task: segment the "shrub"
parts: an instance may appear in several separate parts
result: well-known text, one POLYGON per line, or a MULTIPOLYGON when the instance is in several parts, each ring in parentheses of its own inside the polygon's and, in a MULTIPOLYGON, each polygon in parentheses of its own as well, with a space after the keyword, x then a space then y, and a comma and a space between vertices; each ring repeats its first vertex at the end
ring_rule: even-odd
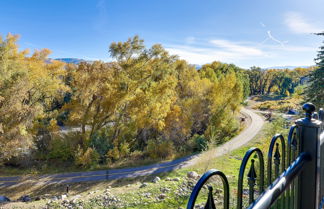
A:
POLYGON ((106 157, 110 160, 116 161, 122 158, 124 158, 128 156, 130 152, 129 144, 126 142, 124 142, 120 144, 117 143, 119 142, 115 142, 113 149, 111 149, 107 152, 106 157))
POLYGON ((195 144, 194 151, 202 151, 207 150, 208 146, 208 140, 203 136, 205 135, 197 135, 197 134, 193 136, 195 144))
POLYGON ((166 159, 171 157, 174 155, 175 151, 174 147, 172 142, 167 140, 163 141, 155 140, 149 140, 146 148, 146 152, 148 156, 152 159, 166 159))
POLYGON ((49 145, 49 153, 48 158, 51 159, 60 159, 64 161, 73 159, 75 147, 73 141, 69 140, 70 139, 69 137, 65 138, 59 137, 54 137, 51 141, 49 145))
POLYGON ((100 157, 101 161, 104 161, 106 157, 107 151, 113 148, 113 145, 108 141, 109 137, 108 133, 106 129, 104 129, 99 131, 92 136, 90 140, 90 147, 93 147, 98 153, 100 157))
POLYGON ((139 151, 140 150, 136 150, 132 152, 131 152, 129 157, 130 159, 135 161, 138 160, 143 160, 144 156, 143 157, 143 152, 139 151))
POLYGON ((130 152, 129 144, 126 142, 122 142, 124 143, 121 143, 119 147, 120 153, 120 157, 123 158, 128 156, 130 152))
POLYGON ((120 153, 118 147, 119 146, 114 146, 114 148, 109 150, 106 155, 108 161, 116 161, 120 159, 120 153))
POLYGON ((87 167, 86 168, 95 166, 98 164, 99 158, 100 157, 98 153, 95 149, 89 147, 84 153, 82 149, 79 145, 75 154, 75 161, 76 165, 83 167, 87 167))

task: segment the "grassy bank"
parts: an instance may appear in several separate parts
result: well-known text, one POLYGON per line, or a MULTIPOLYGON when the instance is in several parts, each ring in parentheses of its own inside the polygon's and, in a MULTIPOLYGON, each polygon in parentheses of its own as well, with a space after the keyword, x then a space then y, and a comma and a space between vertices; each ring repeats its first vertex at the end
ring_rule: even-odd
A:
MULTIPOLYGON (((68 199, 70 201, 65 200, 66 204, 75 204, 76 209, 78 204, 83 206, 83 208, 173 208, 185 207, 191 191, 197 180, 188 178, 186 174, 190 171, 194 171, 201 175, 209 169, 215 168, 225 173, 229 180, 231 193, 231 205, 234 206, 237 183, 237 177, 242 158, 247 150, 253 146, 261 148, 266 153, 272 135, 278 132, 288 132, 281 127, 280 120, 275 120, 274 122, 266 124, 261 132, 252 140, 246 145, 236 150, 215 159, 207 155, 196 164, 191 167, 159 175, 161 180, 156 183, 151 183, 155 176, 149 176, 132 179, 109 182, 97 182, 77 184, 71 184, 68 199), (144 182, 147 186, 142 186, 144 182), (79 195, 83 198, 78 199, 79 195), (109 202, 111 199, 116 201, 109 202)), ((66 185, 62 184, 48 185, 30 185, 26 184, 11 188, 1 189, 1 193, 13 198, 17 198, 22 195, 29 194, 33 197, 40 197, 46 193, 51 197, 55 196, 58 197, 65 193, 66 185), (15 191, 24 191, 19 193, 15 191)), ((28 203, 12 203, 5 205, 5 209, 15 207, 22 208, 45 207, 46 205, 50 208, 61 208, 64 201, 60 200, 55 201, 48 199, 28 203)), ((221 186, 218 179, 211 179, 210 184, 221 190, 221 186)), ((197 203, 206 201, 206 188, 198 198, 197 203)), ((220 191, 217 198, 220 199, 222 195, 220 191)))

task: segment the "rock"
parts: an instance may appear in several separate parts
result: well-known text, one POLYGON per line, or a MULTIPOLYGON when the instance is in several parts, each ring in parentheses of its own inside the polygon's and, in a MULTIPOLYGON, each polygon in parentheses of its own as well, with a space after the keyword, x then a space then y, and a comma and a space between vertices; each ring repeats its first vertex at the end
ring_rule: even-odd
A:
POLYGON ((72 197, 71 200, 74 204, 78 199, 82 197, 81 195, 76 195, 72 197))
POLYGON ((180 178, 176 177, 177 178, 173 178, 172 181, 176 181, 179 182, 180 180, 180 178))
POLYGON ((168 177, 164 180, 166 181, 170 181, 173 180, 169 177, 168 177))
POLYGON ((54 196, 50 199, 54 201, 58 200, 58 197, 57 196, 54 196))
POLYGON ((166 194, 162 193, 160 194, 159 194, 157 198, 160 200, 162 200, 166 198, 166 194))
POLYGON ((187 173, 187 177, 191 179, 195 179, 198 178, 198 174, 194 171, 191 171, 187 173))
POLYGON ((160 181, 161 179, 157 176, 151 181, 154 183, 156 183, 160 181))
POLYGON ((168 188, 160 188, 160 190, 162 193, 166 193, 170 191, 170 189, 168 188))
POLYGON ((67 195, 61 195, 60 199, 65 200, 67 197, 67 195))
POLYGON ((148 185, 148 183, 144 183, 146 182, 142 183, 143 184, 139 187, 141 188, 149 186, 148 185))
POLYGON ((30 196, 26 195, 22 196, 17 200, 24 202, 28 202, 33 200, 32 199, 30 196))
POLYGON ((11 201, 8 197, 4 196, 0 196, 0 203, 6 202, 10 202, 11 201))
POLYGON ((151 193, 143 193, 142 195, 147 198, 150 198, 151 197, 151 193))

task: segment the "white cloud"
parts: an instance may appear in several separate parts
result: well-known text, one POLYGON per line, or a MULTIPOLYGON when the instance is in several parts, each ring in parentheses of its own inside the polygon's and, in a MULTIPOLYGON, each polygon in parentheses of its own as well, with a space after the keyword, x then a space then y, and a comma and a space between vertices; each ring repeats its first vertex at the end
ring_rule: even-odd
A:
POLYGON ((217 61, 230 62, 235 59, 235 55, 232 54, 232 53, 205 48, 194 47, 184 46, 171 46, 166 48, 166 50, 170 52, 170 54, 177 55, 182 59, 186 59, 189 63, 194 64, 204 64, 209 63, 213 61, 217 61))
POLYGON ((281 41, 275 38, 271 33, 271 31, 267 31, 268 37, 269 39, 273 40, 273 41, 278 43, 283 47, 284 47, 284 43, 281 41))
POLYGON ((236 53, 240 54, 244 56, 259 56, 263 54, 264 53, 260 50, 254 47, 249 46, 245 46, 237 43, 226 40, 211 40, 210 42, 216 46, 220 48, 225 51, 231 52, 232 53, 236 53))
POLYGON ((239 60, 265 56, 261 49, 258 49, 254 47, 240 44, 226 40, 220 40, 211 40, 206 43, 213 44, 209 47, 204 47, 205 43, 200 43, 200 46, 196 47, 197 46, 177 45, 172 45, 165 48, 172 54, 178 55, 181 58, 186 60, 190 63, 195 64, 205 64, 214 61, 231 62, 231 63, 239 60))
POLYGON ((298 34, 309 33, 321 32, 324 28, 322 28, 319 26, 313 23, 311 23, 301 15, 299 13, 293 12, 287 12, 285 16, 285 23, 289 28, 291 31, 298 34))
MULTIPOLYGON (((194 44, 188 45, 185 39, 183 45, 171 45, 165 44, 167 49, 171 54, 176 55, 192 64, 200 64, 200 65, 216 61, 239 64, 241 66, 253 66, 251 63, 258 64, 258 62, 266 63, 267 62, 272 62, 268 65, 272 65, 277 62, 287 61, 291 62, 291 65, 296 62, 296 56, 307 53, 307 54, 311 54, 316 51, 316 47, 306 46, 297 46, 285 44, 283 47, 281 44, 260 44, 256 42, 234 42, 229 40, 217 39, 200 41, 196 40, 194 44), (289 61, 288 57, 292 57, 289 61)), ((283 41, 276 40, 278 43, 283 41)))

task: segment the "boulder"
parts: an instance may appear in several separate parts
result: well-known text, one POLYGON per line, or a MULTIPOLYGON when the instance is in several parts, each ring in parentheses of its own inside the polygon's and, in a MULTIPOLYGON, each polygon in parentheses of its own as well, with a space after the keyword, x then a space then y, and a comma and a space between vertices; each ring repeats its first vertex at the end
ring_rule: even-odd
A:
POLYGON ((164 200, 166 198, 166 194, 162 193, 160 194, 159 194, 157 198, 160 200, 164 200))
POLYGON ((60 199, 65 200, 67 197, 67 195, 63 194, 65 195, 61 195, 60 199))
POLYGON ((195 179, 199 177, 199 176, 195 171, 191 171, 187 173, 187 177, 191 179, 195 179))
POLYGON ((6 202, 10 202, 11 201, 8 197, 4 196, 1 196, 0 194, 0 203, 6 202))
POLYGON ((151 181, 154 183, 156 183, 160 181, 161 179, 157 176, 151 181))
POLYGON ((172 181, 178 181, 176 182, 180 181, 180 178, 176 177, 177 178, 173 178, 172 181))
POLYGON ((142 183, 143 184, 139 187, 141 188, 149 186, 148 185, 148 183, 144 183, 146 182, 142 183))
POLYGON ((33 200, 32 199, 30 196, 26 195, 22 196, 17 200, 24 202, 28 202, 33 200))

